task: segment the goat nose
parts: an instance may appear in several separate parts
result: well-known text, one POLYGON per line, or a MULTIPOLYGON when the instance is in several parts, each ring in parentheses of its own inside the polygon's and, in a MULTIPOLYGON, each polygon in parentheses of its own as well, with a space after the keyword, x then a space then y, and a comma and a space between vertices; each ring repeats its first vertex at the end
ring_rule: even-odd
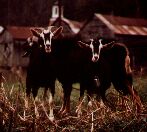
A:
POLYGON ((46 47, 49 48, 50 48, 50 44, 46 44, 46 47))
POLYGON ((95 60, 98 60, 99 56, 98 58, 98 55, 96 55, 94 56, 95 60))
POLYGON ((97 58, 98 60, 98 56, 94 56, 96 60, 97 58))

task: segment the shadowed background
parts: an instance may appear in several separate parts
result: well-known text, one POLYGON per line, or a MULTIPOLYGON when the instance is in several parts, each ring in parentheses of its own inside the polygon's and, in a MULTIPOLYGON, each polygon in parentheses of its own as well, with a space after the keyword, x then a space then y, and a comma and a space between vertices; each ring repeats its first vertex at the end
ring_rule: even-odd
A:
MULTIPOLYGON (((64 7, 64 16, 67 18, 75 20, 82 21, 92 16, 94 12, 99 13, 110 14, 120 16, 130 17, 139 18, 147 18, 147 10, 146 6, 147 1, 143 0, 124 0, 120 2, 121 1, 115 0, 62 0, 62 4, 64 7)), ((33 1, 27 0, 0 0, 0 25, 7 25, 28 26, 44 26, 48 25, 48 21, 51 15, 52 5, 57 1, 55 0, 37 0, 33 1)))

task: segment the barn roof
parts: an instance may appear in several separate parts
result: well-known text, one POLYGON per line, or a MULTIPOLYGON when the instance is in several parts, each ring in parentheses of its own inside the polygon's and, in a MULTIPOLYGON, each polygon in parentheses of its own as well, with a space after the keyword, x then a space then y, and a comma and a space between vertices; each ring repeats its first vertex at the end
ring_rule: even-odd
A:
POLYGON ((64 18, 63 17, 63 21, 64 21, 69 25, 71 29, 74 33, 78 33, 83 25, 83 23, 76 21, 71 20, 64 18))
POLYGON ((31 36, 32 36, 31 31, 30 33, 30 28, 34 28, 32 27, 24 27, 12 26, 8 26, 7 28, 8 30, 12 35, 14 39, 26 39, 31 36))
POLYGON ((147 34, 147 20, 143 19, 130 18, 122 17, 115 16, 109 15, 96 14, 94 15, 102 21, 102 22, 106 24, 108 28, 112 30, 115 34, 133 35, 139 35, 146 36, 147 34))
MULTIPOLYGON (((63 22, 67 24, 70 28, 72 32, 76 34, 77 33, 79 32, 83 25, 83 24, 84 23, 75 21, 65 18, 66 17, 61 17, 61 22, 63 22)), ((49 25, 52 25, 58 21, 60 19, 57 18, 53 19, 55 18, 51 18, 49 21, 49 25)))

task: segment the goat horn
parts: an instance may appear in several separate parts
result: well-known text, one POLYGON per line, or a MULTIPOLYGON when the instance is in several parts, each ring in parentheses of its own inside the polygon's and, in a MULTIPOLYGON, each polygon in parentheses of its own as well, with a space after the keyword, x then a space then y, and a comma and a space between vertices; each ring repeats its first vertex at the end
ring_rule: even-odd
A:
POLYGON ((34 29, 36 30, 40 30, 41 32, 45 29, 41 27, 37 28, 34 29))
POLYGON ((99 43, 103 45, 102 43, 102 39, 99 39, 99 43))
POLYGON ((52 28, 56 26, 50 26, 49 25, 48 29, 50 32, 52 28))
POLYGON ((54 26, 51 26, 47 27, 41 32, 45 33, 49 33, 53 27, 56 27, 54 26))
POLYGON ((105 47, 109 47, 109 46, 113 47, 112 43, 113 44, 116 42, 114 41, 111 42, 104 45, 103 44, 103 49, 105 47))

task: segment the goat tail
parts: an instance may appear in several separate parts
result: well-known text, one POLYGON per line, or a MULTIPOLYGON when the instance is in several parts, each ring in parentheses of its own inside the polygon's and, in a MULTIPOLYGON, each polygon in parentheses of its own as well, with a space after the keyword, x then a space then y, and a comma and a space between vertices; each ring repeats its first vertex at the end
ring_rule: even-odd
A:
POLYGON ((131 67, 130 64, 130 58, 128 54, 125 59, 125 66, 126 72, 127 74, 132 73, 131 67))

